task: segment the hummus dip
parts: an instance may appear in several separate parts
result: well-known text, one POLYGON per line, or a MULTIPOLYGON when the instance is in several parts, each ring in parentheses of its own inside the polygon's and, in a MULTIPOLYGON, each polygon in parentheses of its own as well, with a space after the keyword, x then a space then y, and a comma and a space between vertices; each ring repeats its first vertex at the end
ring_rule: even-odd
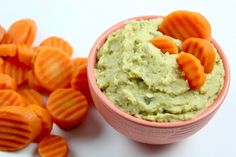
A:
MULTIPOLYGON (((163 54, 159 49, 152 45, 149 41, 154 37, 162 35, 157 29, 163 19, 158 17, 157 19, 136 21, 136 20, 127 22, 124 28, 116 31, 109 35, 109 36, 104 44, 97 54, 97 62, 95 68, 95 75, 98 87, 101 89, 108 99, 125 112, 136 117, 150 121, 162 122, 181 121, 192 119, 197 114, 208 107, 214 102, 223 86, 224 80, 224 70, 222 61, 216 50, 216 60, 214 70, 206 76, 206 83, 198 90, 191 90, 186 79, 184 79, 183 74, 179 69, 176 60, 178 54, 172 55, 168 53, 163 54)), ((176 39, 171 38, 180 48, 182 44, 181 41, 176 39)))

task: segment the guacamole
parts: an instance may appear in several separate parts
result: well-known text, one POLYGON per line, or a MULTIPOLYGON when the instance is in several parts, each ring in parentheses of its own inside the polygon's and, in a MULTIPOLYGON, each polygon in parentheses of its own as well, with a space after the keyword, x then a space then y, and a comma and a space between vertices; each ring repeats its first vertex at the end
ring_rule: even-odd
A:
MULTIPOLYGON (((201 111, 207 108, 214 102, 223 86, 224 80, 224 70, 222 61, 216 50, 216 60, 214 70, 206 76, 206 83, 198 90, 191 90, 186 79, 184 79, 183 74, 179 69, 176 59, 178 54, 173 55, 168 53, 163 54, 160 50, 151 44, 149 40, 157 36, 161 36, 163 34, 157 30, 158 27, 162 21, 162 17, 157 19, 136 21, 136 20, 127 22, 124 28, 116 31, 109 36, 104 44, 97 54, 97 61, 95 69, 95 75, 98 87, 100 88, 110 101, 111 101, 122 110, 133 116, 150 121, 163 122, 167 122, 183 120, 188 120, 192 118, 201 111)), ((171 38, 180 49, 182 44, 180 40, 171 38)))

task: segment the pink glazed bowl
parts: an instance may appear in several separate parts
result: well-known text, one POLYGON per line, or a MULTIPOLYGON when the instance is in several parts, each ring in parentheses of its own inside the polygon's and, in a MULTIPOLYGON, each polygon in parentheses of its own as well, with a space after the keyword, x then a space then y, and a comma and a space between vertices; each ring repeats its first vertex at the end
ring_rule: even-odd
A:
POLYGON ((155 18, 163 16, 141 16, 126 20, 114 25, 103 33, 97 40, 94 44, 90 52, 88 60, 88 78, 89 86, 94 103, 97 109, 106 121, 116 130, 122 134, 134 140, 142 143, 153 144, 167 144, 177 142, 186 138, 195 133, 208 123, 208 122, 213 116, 221 105, 225 98, 227 94, 229 88, 230 80, 230 69, 226 58, 223 51, 214 39, 211 40, 214 45, 218 51, 220 56, 223 61, 224 68, 225 74, 224 86, 215 102, 208 108, 202 112, 192 119, 187 121, 170 122, 164 123, 152 122, 140 119, 132 116, 124 112, 114 105, 102 92, 97 86, 95 77, 94 72, 96 61, 96 55, 97 51, 101 48, 104 43, 109 35, 113 32, 124 27, 125 23, 130 20, 152 19, 155 18))

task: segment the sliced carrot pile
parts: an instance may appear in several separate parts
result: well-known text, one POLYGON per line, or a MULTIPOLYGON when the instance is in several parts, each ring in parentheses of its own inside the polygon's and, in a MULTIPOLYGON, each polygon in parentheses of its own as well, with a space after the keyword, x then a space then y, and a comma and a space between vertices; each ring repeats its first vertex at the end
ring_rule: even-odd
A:
POLYGON ((183 53, 180 53, 177 59, 178 65, 179 63, 179 68, 184 72, 185 76, 185 77, 188 81, 189 85, 192 89, 198 89, 205 83, 206 77, 205 72, 204 74, 204 69, 200 62, 196 57, 189 53, 181 52, 183 53))
POLYGON ((16 90, 17 89, 17 85, 15 80, 8 75, 0 73, 0 91, 1 89, 5 89, 16 90))
POLYGON ((41 157, 67 157, 68 155, 68 145, 65 139, 57 135, 51 135, 46 137, 39 143, 38 148, 38 153, 39 153, 41 157))
POLYGON ((36 25, 34 21, 30 19, 21 19, 23 20, 19 20, 12 24, 11 26, 5 35, 3 40, 2 43, 9 44, 21 44, 32 45, 33 42, 36 34, 36 25))
POLYGON ((89 103, 93 102, 92 101, 92 99, 89 88, 87 76, 87 64, 83 64, 80 66, 74 71, 71 83, 71 87, 77 90, 82 92, 86 97, 89 103))
POLYGON ((12 90, 4 89, 5 90, 0 90, 0 107, 5 106, 26 106, 24 101, 20 95, 16 92, 12 90))
POLYGON ((21 85, 23 83, 27 80, 27 77, 28 69, 26 69, 27 67, 19 62, 19 61, 14 58, 7 58, 1 66, 0 64, 0 73, 2 73, 6 74, 10 76, 16 80, 17 85, 21 85))
POLYGON ((29 105, 34 104, 39 106, 44 107, 43 98, 43 96, 38 92, 33 89, 21 89, 16 92, 21 95, 25 101, 26 105, 29 105))
POLYGON ((212 45, 209 40, 198 38, 190 38, 186 40, 185 40, 183 44, 183 51, 187 52, 192 54, 200 60, 202 65, 203 65, 204 69, 204 70, 206 73, 210 73, 213 69, 214 68, 216 55, 212 45))
POLYGON ((28 73, 28 83, 29 87, 38 91, 42 91, 40 92, 46 91, 41 85, 37 79, 36 79, 34 75, 33 70, 30 70, 28 73))
POLYGON ((1 44, 0 47, 0 56, 3 57, 12 57, 16 55, 16 50, 17 48, 15 44, 1 44))
POLYGON ((48 47, 44 47, 38 54, 35 60, 34 67, 34 73, 36 78, 44 88, 50 91, 53 91, 59 88, 63 88, 68 86, 70 82, 72 75, 72 64, 70 58, 58 49, 48 47))
POLYGON ((65 129, 70 129, 72 128, 82 121, 82 120, 86 115, 88 111, 88 104, 86 98, 82 93, 71 88, 65 89, 66 88, 62 89, 58 89, 51 93, 48 99, 48 101, 46 107, 50 114, 53 120, 60 128, 65 129))
POLYGON ((50 135, 52 128, 52 124, 53 124, 50 116, 47 110, 46 109, 41 107, 37 105, 31 104, 33 105, 26 106, 30 109, 34 111, 36 115, 40 118, 42 127, 40 134, 36 137, 34 141, 36 142, 40 142, 43 138, 49 135, 50 135))
POLYGON ((178 53, 178 48, 176 44, 170 39, 167 37, 163 36, 160 36, 156 37, 151 40, 150 39, 150 43, 151 43, 156 47, 160 49, 163 53, 169 52, 170 54, 174 54, 178 53))
POLYGON ((73 54, 73 50, 69 43, 63 39, 55 36, 51 36, 53 37, 48 37, 48 38, 41 42, 40 46, 46 46, 60 49, 61 50, 66 54, 70 56, 73 54))
POLYGON ((72 59, 73 69, 73 71, 77 71, 75 70, 80 66, 84 64, 87 64, 88 60, 88 58, 84 57, 79 57, 72 59))
POLYGON ((19 106, 3 106, 5 107, 0 107, 0 150, 3 151, 15 151, 23 148, 32 142, 39 134, 41 130, 41 121, 34 112, 27 108, 19 106))
POLYGON ((179 39, 183 41, 188 38, 193 37, 203 38, 209 40, 211 36, 211 28, 209 23, 206 18, 201 15, 200 13, 188 11, 180 10, 176 11, 175 11, 166 16, 163 21, 159 27, 159 30, 166 35, 179 39))
POLYGON ((0 44, 3 38, 4 38, 5 32, 6 32, 4 28, 0 25, 0 44))

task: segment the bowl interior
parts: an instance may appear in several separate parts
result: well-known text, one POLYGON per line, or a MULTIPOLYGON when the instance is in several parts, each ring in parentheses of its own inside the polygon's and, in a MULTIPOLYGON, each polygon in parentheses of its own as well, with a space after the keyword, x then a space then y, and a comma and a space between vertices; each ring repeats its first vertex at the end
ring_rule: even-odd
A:
POLYGON ((97 40, 94 44, 90 52, 88 60, 88 75, 90 82, 91 87, 92 87, 98 96, 105 102, 104 105, 113 112, 131 121, 139 124, 142 125, 154 127, 170 128, 175 127, 179 127, 185 125, 187 125, 193 123, 202 119, 213 112, 219 108, 226 96, 229 88, 230 80, 230 70, 227 59, 223 51, 217 42, 212 38, 211 41, 214 45, 218 52, 223 62, 225 72, 224 85, 219 95, 213 104, 209 107, 194 117, 193 119, 185 121, 168 122, 164 123, 154 122, 148 121, 141 119, 137 118, 126 113, 121 110, 109 100, 106 97, 98 87, 96 83, 96 80, 94 74, 94 68, 97 60, 96 59, 96 55, 97 51, 101 48, 104 43, 109 35, 113 32, 124 27, 127 21, 134 20, 143 20, 156 18, 160 17, 164 17, 162 16, 151 15, 149 16, 141 16, 128 19, 118 23, 111 27, 102 34, 97 40))

